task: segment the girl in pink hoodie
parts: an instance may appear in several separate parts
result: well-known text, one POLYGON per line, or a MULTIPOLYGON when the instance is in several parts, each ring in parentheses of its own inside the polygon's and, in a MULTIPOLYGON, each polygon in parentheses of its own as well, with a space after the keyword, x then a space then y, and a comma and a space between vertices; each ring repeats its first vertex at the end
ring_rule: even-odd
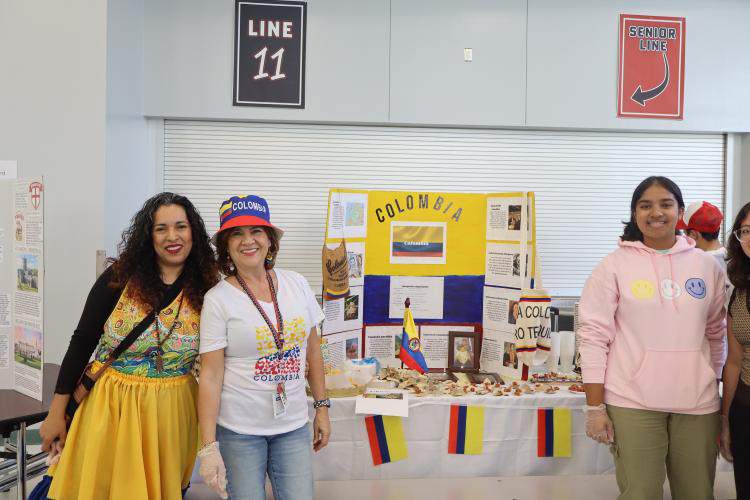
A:
POLYGON ((722 367, 725 337, 724 275, 715 259, 696 248, 693 240, 676 234, 676 225, 685 208, 680 188, 666 177, 649 177, 638 185, 631 200, 631 215, 617 249, 603 259, 586 282, 580 302, 580 349, 584 386, 586 393, 586 433, 595 440, 611 445, 621 499, 661 499, 664 480, 668 473, 673 498, 712 499, 717 447, 719 397, 717 381, 722 367))

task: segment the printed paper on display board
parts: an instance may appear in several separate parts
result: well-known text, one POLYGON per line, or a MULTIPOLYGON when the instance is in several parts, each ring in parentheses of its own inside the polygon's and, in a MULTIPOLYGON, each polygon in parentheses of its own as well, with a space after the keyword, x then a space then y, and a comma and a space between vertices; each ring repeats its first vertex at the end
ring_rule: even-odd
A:
POLYGON ((523 365, 518 358, 515 348, 515 336, 511 333, 485 329, 483 332, 482 349, 480 359, 480 366, 481 370, 500 374, 504 379, 514 379, 521 380, 523 373, 523 365))
POLYGON ((346 242, 346 249, 349 266, 349 283, 350 287, 364 286, 365 264, 365 244, 362 242, 346 242))
POLYGON ((360 359, 362 346, 361 341, 362 334, 361 330, 353 330, 349 331, 323 336, 322 340, 326 345, 327 359, 323 359, 325 363, 330 365, 331 368, 343 369, 346 359, 351 360, 360 359))
POLYGON ((363 287, 350 287, 350 293, 348 297, 332 300, 324 300, 323 307, 325 318, 322 329, 323 334, 326 335, 362 328, 364 302, 363 287))
POLYGON ((529 224, 527 206, 528 202, 527 198, 518 193, 513 193, 519 196, 497 197, 487 197, 487 204, 486 231, 486 240, 495 241, 522 241, 528 237, 528 230, 529 224))
POLYGON ((509 244, 487 243, 487 253, 486 257, 485 284, 490 285, 508 287, 520 289, 524 286, 524 278, 527 274, 529 260, 529 253, 523 251, 521 244, 509 244), (526 259, 521 259, 523 255, 526 259), (523 260, 527 261, 522 263, 523 260))
POLYGON ((329 201, 327 231, 326 239, 334 239, 365 238, 367 235, 367 221, 368 199, 367 193, 348 192, 332 191, 329 196, 329 201))
POLYGON ((483 316, 483 328, 512 334, 515 330, 518 317, 519 300, 521 295, 520 290, 491 287, 484 287, 483 316))
POLYGON ((399 356, 401 344, 401 339, 403 331, 403 325, 377 325, 373 326, 366 326, 364 335, 365 347, 365 357, 375 357, 383 367, 401 368, 402 364, 399 356))
POLYGON ((475 327, 470 325, 421 325, 419 328, 421 351, 429 369, 448 369, 449 332, 454 331, 462 331, 471 332, 475 331, 475 327))
POLYGON ((389 307, 389 318, 394 319, 403 318, 406 297, 410 299, 410 308, 415 319, 443 319, 444 282, 444 278, 439 276, 433 277, 426 277, 392 276, 390 282, 389 307))

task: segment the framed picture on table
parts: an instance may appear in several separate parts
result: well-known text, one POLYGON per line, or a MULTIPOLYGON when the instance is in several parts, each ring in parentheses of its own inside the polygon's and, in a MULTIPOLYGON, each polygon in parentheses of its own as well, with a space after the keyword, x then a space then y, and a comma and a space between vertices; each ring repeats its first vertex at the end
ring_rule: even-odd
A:
POLYGON ((455 372, 461 372, 476 373, 479 369, 480 350, 481 346, 478 332, 454 331, 450 331, 448 341, 448 370, 455 372))

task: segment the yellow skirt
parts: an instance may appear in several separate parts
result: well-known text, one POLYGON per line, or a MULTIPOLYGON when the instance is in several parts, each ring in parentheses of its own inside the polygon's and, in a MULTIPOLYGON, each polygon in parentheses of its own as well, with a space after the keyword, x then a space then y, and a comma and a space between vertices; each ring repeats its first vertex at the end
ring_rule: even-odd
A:
POLYGON ((181 490, 188 485, 194 465, 199 442, 199 435, 196 406, 197 383, 192 375, 164 378, 150 378, 125 374, 110 368, 102 376, 79 408, 71 425, 59 464, 50 468, 48 473, 53 477, 48 497, 56 500, 79 499, 118 499, 181 500, 181 490))

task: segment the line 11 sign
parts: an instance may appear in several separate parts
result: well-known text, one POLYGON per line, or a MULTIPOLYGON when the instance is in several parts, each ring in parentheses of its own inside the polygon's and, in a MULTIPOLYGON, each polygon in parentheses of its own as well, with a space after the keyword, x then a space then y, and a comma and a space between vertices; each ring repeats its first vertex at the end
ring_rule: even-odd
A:
POLYGON ((618 117, 677 119, 683 119, 685 59, 685 18, 645 16, 620 14, 618 82, 618 117))
POLYGON ((306 12, 307 6, 305 2, 269 0, 259 1, 235 0, 235 47, 233 105, 285 107, 290 108, 304 108, 305 47, 306 43, 306 12))

